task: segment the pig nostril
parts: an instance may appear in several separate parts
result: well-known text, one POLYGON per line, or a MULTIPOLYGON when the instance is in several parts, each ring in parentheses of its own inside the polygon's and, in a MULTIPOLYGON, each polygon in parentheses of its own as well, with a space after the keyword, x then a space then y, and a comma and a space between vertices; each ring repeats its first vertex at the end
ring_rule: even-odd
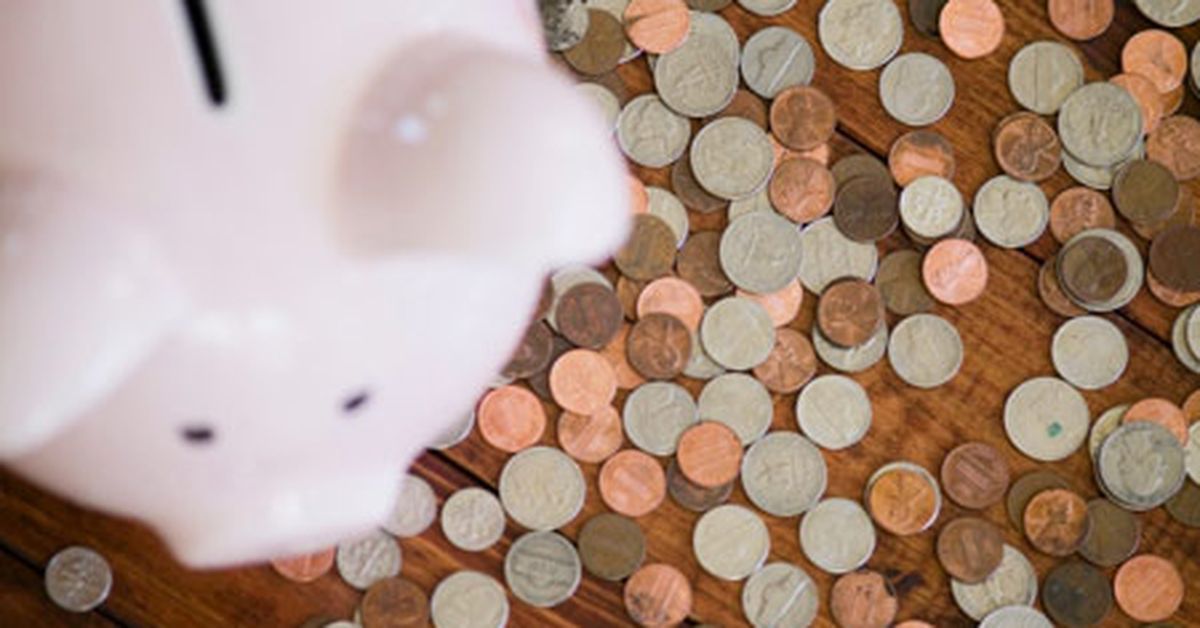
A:
POLYGON ((181 433, 185 441, 194 444, 207 444, 214 440, 215 435, 214 431, 210 426, 194 424, 184 426, 181 433))
POLYGON ((343 411, 348 414, 354 412, 366 404, 370 397, 368 391, 361 391, 345 399, 342 404, 343 411))

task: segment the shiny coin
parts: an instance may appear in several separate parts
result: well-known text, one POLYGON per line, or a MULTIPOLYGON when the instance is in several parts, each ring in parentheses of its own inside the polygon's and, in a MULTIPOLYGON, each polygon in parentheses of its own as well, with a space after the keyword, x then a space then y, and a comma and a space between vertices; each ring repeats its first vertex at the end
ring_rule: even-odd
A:
POLYGON ((671 314, 654 312, 641 317, 632 327, 626 339, 626 351, 628 362, 637 373, 648 379, 670 379, 680 374, 686 366, 693 351, 692 340, 692 333, 684 323, 671 314))
POLYGON ((657 216, 667 223, 676 237, 678 247, 682 246, 689 232, 689 222, 686 210, 681 201, 671 192, 655 186, 647 186, 648 198, 648 213, 657 216))
POLYGON ((1115 213, 1107 197, 1097 191, 1084 187, 1074 187, 1063 191, 1055 197, 1050 209, 1049 227, 1054 239, 1063 244, 1082 231, 1094 228, 1114 229, 1115 225, 1115 213))
POLYGON ((1056 332, 1052 341, 1051 355, 1056 370, 1062 378, 1076 387, 1085 390, 1097 390, 1116 382, 1124 372, 1128 362, 1129 354, 1125 337, 1115 325, 1107 320, 1096 316, 1080 316, 1063 323, 1056 332))
POLYGON ((415 628, 428 625, 430 618, 429 601, 420 587, 411 581, 397 577, 379 581, 368 589, 360 604, 361 622, 363 626, 370 628, 415 628))
POLYGON ((903 38, 903 23, 898 9, 894 3, 886 0, 829 0, 821 9, 818 19, 818 35, 825 52, 837 63, 851 70, 870 70, 881 66, 893 57, 899 49, 903 38))
POLYGON ((696 524, 693 532, 692 547, 700 566, 713 576, 725 580, 738 581, 746 578, 763 564, 770 550, 770 541, 767 528, 759 516, 747 508, 736 505, 721 505, 702 515, 696 524))
POLYGON ((813 565, 831 574, 841 574, 856 570, 868 561, 876 546, 875 530, 870 517, 857 502, 842 498, 829 498, 820 502, 806 513, 800 523, 800 543, 802 551, 813 565))
POLYGON ((995 245, 1007 248, 1019 248, 1033 243, 1046 229, 1049 219, 1049 205, 1045 195, 1039 187, 1031 183, 1021 182, 1004 175, 1000 175, 987 181, 976 193, 973 208, 975 223, 982 235, 995 245))
POLYGON ((1082 86, 1084 78, 1083 67, 1078 57, 1070 47, 1054 41, 1038 41, 1026 45, 1012 57, 1008 71, 1008 85, 1016 101, 1023 107, 1037 114, 1053 115, 1071 93, 1082 86))
POLYGON ((693 597, 692 589, 686 577, 676 568, 668 564, 656 563, 643 566, 626 581, 623 594, 626 611, 633 621, 643 626, 661 626, 679 624, 691 613, 693 597))
POLYGON ((742 461, 741 480, 744 491, 752 503, 765 512, 780 517, 796 516, 808 510, 821 498, 827 486, 827 468, 819 450, 807 439, 791 431, 775 431, 767 435, 750 447, 742 461))
POLYGON ((1053 619, 1062 625, 1073 626, 1089 626, 1099 624, 1106 616, 1113 606, 1113 595, 1108 580, 1102 572, 1083 562, 1075 561, 1058 565, 1047 574, 1044 584, 1042 596, 1043 606, 1053 619))
POLYGON ((463 570, 455 572, 438 583, 433 592, 430 602, 431 615, 434 626, 438 628, 500 628, 508 623, 510 608, 504 589, 495 579, 480 572, 463 570))
POLYGON ((1053 128, 1038 115, 1023 111, 1008 115, 999 122, 993 135, 994 156, 1006 174, 1019 181, 1038 182, 1049 178, 1057 171, 1062 160, 1061 143, 1053 128))
POLYGON ((693 12, 689 32, 683 44, 674 50, 658 57, 653 69, 655 87, 664 102, 674 111, 684 116, 699 118, 715 114, 724 108, 733 98, 738 85, 740 48, 735 32, 724 19, 714 14, 693 12))
POLYGON ((998 48, 1003 38, 1005 27, 1004 17, 994 0, 949 0, 943 8, 939 16, 939 33, 943 42, 955 54, 965 59, 976 59, 992 53, 998 48))
POLYGON ((1006 400, 1004 412, 1004 426, 1009 439, 1017 449, 1034 460, 1045 461, 1061 460, 1077 450, 1087 436, 1090 419, 1087 404, 1079 392, 1061 380, 1049 377, 1035 377, 1024 382, 1011 392, 1006 400))
POLYGON ((723 199, 736 199, 749 197, 765 185, 774 165, 773 150, 765 132, 751 121, 739 117, 724 117, 710 122, 699 131, 691 144, 690 161, 696 180, 710 193, 723 199))
POLYGON ((907 185, 902 191, 899 201, 899 216, 907 230, 920 238, 933 239, 941 238, 954 232, 963 220, 964 207, 962 197, 957 188, 948 180, 939 176, 927 175, 918 178, 907 185))
POLYGON ((554 532, 529 532, 516 539, 505 556, 504 567, 505 581, 515 597, 535 607, 546 608, 556 606, 571 597, 579 586, 582 574, 580 557, 569 540, 554 532))
POLYGON ((825 449, 838 450, 849 447, 861 440, 869 429, 872 421, 872 410, 870 400, 862 386, 852 379, 839 375, 824 375, 813 380, 801 391, 796 400, 795 413, 799 428, 811 440, 825 449))
POLYGON ((1113 182, 1112 192, 1115 208, 1127 219, 1136 224, 1153 224, 1167 219, 1175 209, 1179 201, 1180 191, 1179 186, 1173 174, 1165 166, 1149 160, 1134 160, 1122 166, 1117 172, 1113 182))
POLYGON ((631 442, 638 448, 655 455, 664 456, 674 454, 679 437, 686 428, 698 421, 698 409, 689 392, 677 384, 666 382, 650 382, 636 388, 626 399, 623 411, 624 428, 631 442))
POLYGON ((765 212, 753 212, 739 218, 729 225, 722 236, 720 246, 721 267, 732 282, 740 288, 757 293, 770 293, 781 289, 798 276, 803 255, 800 234, 792 223, 776 214, 765 212))
POLYGON ((78 546, 70 546, 56 553, 50 560, 45 568, 44 581, 46 593, 57 606, 67 611, 77 613, 85 613, 103 604, 109 595, 113 582, 113 576, 109 564, 100 554, 89 548, 78 546))
POLYGON ((1023 529, 1031 544, 1041 552, 1054 556, 1067 556, 1075 552, 1082 543, 1090 525, 1089 511, 1086 502, 1077 494, 1067 489, 1048 489, 1034 495, 1027 505, 1023 517, 1023 529))
POLYGON ((742 590, 742 608, 746 618, 754 628, 765 628, 777 626, 808 626, 815 620, 820 604, 820 597, 817 585, 801 568, 788 563, 777 562, 768 564, 750 576, 742 590))
POLYGON ((1081 41, 1092 39, 1104 33, 1112 23, 1115 12, 1114 0, 1049 0, 1047 8, 1050 20, 1055 29, 1070 39, 1081 41))
POLYGON ((742 373, 729 373, 715 378, 708 382, 700 393, 697 404, 700 418, 720 422, 732 429, 737 435, 742 445, 748 445, 761 437, 769 428, 773 414, 772 400, 767 390, 759 380, 742 373))
POLYGON ((485 550, 493 546, 503 535, 505 523, 504 512, 499 500, 490 492, 479 488, 469 487, 458 490, 447 499, 443 507, 441 517, 441 529, 451 544, 462 550, 476 552, 485 550))
POLYGON ((988 277, 988 265, 982 253, 974 243, 961 239, 946 239, 940 241, 927 252, 922 263, 922 276, 926 287, 934 298, 949 305, 963 305, 980 297, 986 288, 988 277))
POLYGON ((1041 612, 1029 606, 1015 605, 996 609, 987 615, 979 625, 982 628, 1053 628, 1054 624, 1041 612))
POLYGON ((883 299, 886 309, 900 316, 906 316, 929 311, 934 306, 934 300, 925 287, 921 275, 922 254, 910 249, 904 249, 891 252, 880 262, 876 282, 883 299))
POLYGON ((834 280, 846 277, 854 277, 870 281, 877 268, 878 254, 874 244, 859 243, 849 239, 838 230, 832 219, 827 217, 818 220, 806 226, 801 233, 801 259, 799 276, 804 287, 814 294, 820 294, 834 280))
POLYGON ((987 520, 971 517, 962 517, 952 521, 943 527, 938 536, 936 543, 936 553, 939 561, 950 577, 965 584, 973 584, 981 582, 994 572, 1002 561, 1004 543, 999 529, 987 520))
POLYGON ((679 159, 687 147, 690 138, 691 128, 687 120, 666 107, 657 95, 646 94, 630 100, 622 110, 617 122, 617 139, 622 152, 635 163, 652 168, 666 166, 679 159))
POLYGON ((1057 121, 1059 135, 1066 151, 1085 164, 1098 167, 1112 166, 1120 162, 1133 151, 1141 136, 1143 129, 1140 111, 1135 100, 1125 89, 1113 84, 1094 81, 1074 91, 1062 104, 1057 121))
POLYGON ((956 162, 952 145, 941 135, 932 131, 919 130, 909 132, 901 136, 893 143, 888 156, 888 167, 896 183, 902 187, 907 186, 918 178, 931 175, 941 177, 948 180, 952 179, 956 168, 956 162))
POLYGON ((545 412, 537 396, 527 389, 514 385, 507 385, 489 390, 480 401, 477 411, 480 433, 488 444, 502 451, 512 453, 528 447, 540 440, 546 424, 545 412))
POLYGON ((331 547, 317 552, 274 559, 271 562, 272 568, 283 577, 294 582, 303 583, 311 582, 321 577, 332 568, 335 560, 336 547, 331 547))
POLYGON ((869 340, 884 323, 885 313, 881 296, 873 284, 859 279, 844 279, 831 284, 821 296, 816 315, 818 327, 825 338, 843 347, 853 347, 861 345, 869 340))
POLYGON ((396 537, 407 538, 420 535, 430 526, 437 517, 437 498, 428 482, 408 472, 402 477, 396 499, 389 515, 382 524, 383 528, 396 537))
POLYGON ((963 347, 961 338, 954 326, 943 318, 930 314, 917 314, 904 319, 892 331, 888 346, 889 361, 899 377, 911 385, 920 388, 934 388, 947 382, 956 375, 963 361, 963 347))
POLYGON ((733 482, 713 487, 705 487, 691 481, 680 471, 677 459, 672 459, 668 465, 667 476, 667 491, 674 501, 682 507, 693 512, 705 512, 728 501, 733 489, 733 482))
POLYGON ((653 457, 636 450, 623 450, 608 459, 601 468, 598 483, 602 499, 607 506, 617 513, 636 518, 650 513, 661 504, 666 494, 666 478, 661 466, 653 457))
POLYGON ((589 25, 589 13, 582 0, 539 0, 539 6, 545 40, 548 48, 553 51, 565 51, 578 45, 583 39, 589 25))
POLYGON ((641 566, 645 556, 645 538, 640 528, 636 522, 623 516, 611 513, 602 513, 591 518, 581 528, 578 538, 578 548, 582 564, 590 574, 602 579, 612 581, 619 581, 629 576, 641 566))
POLYGON ((1150 554, 1143 554, 1129 560, 1117 570, 1113 583, 1116 601, 1121 610, 1137 621, 1148 622, 1165 620, 1175 614, 1184 599, 1185 584, 1175 566, 1169 560, 1150 554))
POLYGON ((1108 493, 1121 505, 1131 510, 1144 511, 1162 505, 1177 492, 1185 480, 1184 453, 1179 441, 1169 432, 1158 424, 1146 421, 1137 421, 1120 426, 1103 442, 1096 460, 1099 480, 1108 493))
POLYGON ((815 68, 815 57, 806 39, 792 29, 780 26, 769 26, 758 31, 747 40, 743 48, 740 65, 742 76, 748 86, 758 95, 768 99, 773 98, 782 90, 795 85, 806 85, 811 81, 815 68))
POLYGON ((586 485, 578 465, 562 451, 555 448, 536 446, 527 449, 511 457, 502 469, 499 482, 499 496, 505 511, 519 524, 531 530, 550 530, 558 528, 572 520, 578 513, 586 496, 586 485))
POLYGON ((899 603, 894 589, 881 573, 867 569, 843 575, 835 581, 830 593, 830 610, 835 621, 841 626, 860 626, 866 628, 885 628, 891 625, 899 608, 899 603))
POLYGON ((898 121, 909 126, 926 126, 940 120, 949 110, 955 95, 954 80, 948 68, 938 59, 925 53, 911 52, 895 57, 880 74, 879 92, 885 111, 898 121))
POLYGON ((918 465, 903 461, 883 465, 872 474, 868 481, 863 501, 870 515, 881 528, 898 536, 910 536, 923 531, 933 524, 940 512, 942 501, 940 490, 936 481, 930 473, 918 465))
POLYGON ((1001 500, 1009 486, 1010 474, 1009 466, 999 451, 990 445, 980 442, 969 442, 956 447, 948 453, 943 462, 940 473, 942 486, 951 499, 965 508, 983 509, 1001 500))
POLYGON ((975 584, 967 584, 951 579, 951 592, 956 603, 963 612, 974 620, 979 621, 997 609, 1013 605, 1032 606, 1037 598, 1038 581, 1036 572, 1026 557, 1017 549, 1007 543, 1003 547, 1003 557, 999 566, 982 582, 975 584))
POLYGON ((742 446, 737 434, 725 424, 714 421, 703 421, 690 427, 681 435, 677 446, 676 461, 680 470, 688 480, 704 488, 718 488, 729 484, 737 477, 740 467, 742 455, 742 446))
POLYGON ((336 565, 339 575, 350 586, 360 590, 365 590, 378 581, 396 576, 400 572, 402 560, 401 548, 394 538, 381 531, 376 531, 357 539, 340 543, 337 548, 336 565))
POLYGON ((814 149, 827 142, 834 132, 837 119, 833 101, 823 92, 815 87, 798 85, 786 89, 780 92, 773 101, 770 110, 770 126, 773 134, 785 147, 799 151, 814 149))
POLYGON ((704 316, 700 331, 701 340, 709 356, 719 364, 732 370, 746 370, 754 367, 765 361, 774 345, 775 330, 772 322, 764 309, 755 302, 739 297, 728 297, 710 306, 704 316))
POLYGON ((877 180, 865 177, 857 177, 846 181, 840 185, 834 203, 834 221, 841 233, 852 240, 865 243, 875 242, 884 238, 895 230, 899 223, 898 205, 896 192, 887 179, 877 180))
POLYGON ((780 162, 767 188, 767 203, 763 209, 775 209, 794 222, 802 224, 818 219, 828 213, 834 202, 835 194, 835 181, 830 171, 817 161, 803 158, 788 158, 780 162))
POLYGON ((1078 550, 1081 556, 1090 562, 1101 567, 1110 567, 1120 564, 1133 555, 1139 545, 1141 534, 1141 526, 1137 516, 1106 499, 1098 498, 1087 502, 1088 516, 1091 523, 1078 550))
POLYGON ((564 51, 563 57, 571 67, 582 74, 593 76, 602 75, 616 68, 624 53, 626 42, 625 33, 619 20, 607 12, 596 9, 589 9, 587 19, 587 28, 581 40, 575 45, 564 51))

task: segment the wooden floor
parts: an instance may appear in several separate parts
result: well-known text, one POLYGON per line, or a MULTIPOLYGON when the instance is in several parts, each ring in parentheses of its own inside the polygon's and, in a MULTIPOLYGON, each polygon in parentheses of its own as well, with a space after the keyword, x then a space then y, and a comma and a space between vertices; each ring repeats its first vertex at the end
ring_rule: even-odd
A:
MULTIPOLYGON (((142 525, 86 511, 46 494, 10 474, 0 473, 0 625, 219 625, 294 626, 315 618, 350 618, 360 596, 332 573, 309 585, 289 584, 264 565, 207 573, 190 573, 173 562, 160 542, 142 525), (75 616, 54 609, 41 590, 41 569, 56 550, 72 542, 94 546, 110 560, 116 577, 108 603, 89 615, 75 616)), ((1000 414, 1006 393, 1030 376, 1052 374, 1048 341, 1061 320, 1042 305, 1035 291, 1036 270, 1057 247, 1048 234, 1022 252, 984 247, 992 272, 986 296, 960 309, 939 307, 937 312, 958 325, 967 354, 960 375, 939 390, 923 391, 904 386, 884 362, 856 377, 869 390, 876 419, 867 437, 851 450, 824 454, 830 470, 828 495, 859 499, 869 473, 884 463, 903 457, 936 471, 949 448, 968 439, 983 439, 1006 452, 1016 475, 1041 467, 1067 474, 1086 497, 1097 495, 1087 454, 1082 449, 1065 461, 1042 466, 1016 453, 1004 436, 1000 414)), ((907 30, 903 50, 927 51, 946 61, 955 75, 958 97, 949 115, 934 127, 954 143, 959 161, 955 182, 968 195, 999 170, 990 155, 989 136, 997 120, 1017 108, 1005 85, 1007 62, 1023 44, 1040 39, 1063 39, 1049 27, 1043 0, 1008 0, 1003 3, 1008 27, 1001 51, 972 63, 953 58, 943 46, 907 30)), ((735 6, 724 11, 742 39, 768 23, 780 21, 802 32, 817 49, 818 69, 814 82, 832 96, 840 109, 840 134, 834 144, 835 157, 863 149, 881 156, 905 129, 884 114, 877 95, 878 72, 853 73, 833 64, 816 45, 817 0, 803 0, 783 19, 769 20, 749 15, 735 6)), ((1113 405, 1154 394, 1180 402, 1200 381, 1177 364, 1166 339, 1175 313, 1143 292, 1129 307, 1109 317, 1126 334, 1132 356, 1124 379, 1102 391, 1084 393, 1094 415, 1113 405)), ((869 566, 893 577, 901 598, 900 618, 922 618, 939 626, 969 625, 950 597, 948 581, 932 555, 937 529, 962 511, 947 503, 937 526, 921 535, 902 539, 883 533, 869 566)), ((721 582, 701 571, 690 550, 690 531, 697 517, 669 502, 640 522, 648 536, 648 560, 672 562, 687 574, 696 588, 693 621, 741 626, 740 584, 721 582)), ((439 579, 460 568, 479 569, 500 578, 503 555, 520 530, 510 524, 502 543, 480 555, 453 550, 435 526, 420 537, 403 541, 404 575, 429 591, 439 579)), ((1181 569, 1188 584, 1187 599, 1175 620, 1182 625, 1200 625, 1200 530, 1185 529, 1160 509, 1143 515, 1143 549, 1165 556, 1181 569)), ((418 461, 414 471, 429 480, 442 500, 457 488, 473 485, 494 489, 505 455, 484 445, 477 434, 445 454, 428 454, 418 461)), ((619 586, 586 576, 577 596, 556 609, 544 612, 512 600, 512 625, 626 625, 619 586)), ((1120 47, 1132 33, 1151 26, 1124 0, 1118 0, 1118 19, 1101 39, 1078 47, 1092 81, 1118 72, 1120 47)), ((831 578, 807 564, 798 547, 798 519, 763 516, 771 528, 771 559, 797 562, 815 577, 823 593, 820 625, 831 625, 827 608, 831 578)), ((1038 553, 1010 527, 1001 503, 982 514, 1005 529, 1006 541, 1020 547, 1043 575, 1058 561, 1038 553)), ((591 494, 583 513, 563 530, 574 539, 583 521, 604 509, 596 492, 596 466, 583 465, 591 494)), ((619 71, 631 95, 647 90, 646 61, 640 58, 619 71)), ((774 429, 795 429, 792 395, 776 398, 774 429)), ((1062 171, 1042 187, 1052 196, 1072 183, 1062 171)), ((809 331, 815 299, 809 297, 795 327, 809 331)), ((723 216, 693 217, 693 228, 719 228, 723 216)), ((669 188, 665 171, 643 171, 646 181, 669 188)), ((1200 30, 1192 27, 1179 33, 1190 49, 1200 30)), ((1132 625, 1132 621, 1114 609, 1107 624, 1132 625)), ((1200 108, 1189 93, 1184 111, 1194 115, 1200 108)), ((739 486, 731 500, 748 503, 739 486)), ((884 248, 903 245, 895 235, 884 248)), ((552 429, 543 441, 555 442, 552 429)), ((698 382, 685 383, 698 393, 698 382)))

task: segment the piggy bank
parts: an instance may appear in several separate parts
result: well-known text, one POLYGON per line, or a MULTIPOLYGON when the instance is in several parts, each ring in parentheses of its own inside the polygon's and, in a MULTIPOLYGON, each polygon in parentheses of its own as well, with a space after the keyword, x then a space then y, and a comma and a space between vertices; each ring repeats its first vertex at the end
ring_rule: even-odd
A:
POLYGON ((200 568, 314 550, 370 528, 387 516, 406 465, 469 408, 520 338, 548 270, 570 263, 594 263, 621 243, 627 226, 624 170, 600 115, 548 62, 533 0, 226 0, 122 3, 13 0, 0 9, 0 459, 16 473, 81 504, 149 522, 183 563, 200 568))

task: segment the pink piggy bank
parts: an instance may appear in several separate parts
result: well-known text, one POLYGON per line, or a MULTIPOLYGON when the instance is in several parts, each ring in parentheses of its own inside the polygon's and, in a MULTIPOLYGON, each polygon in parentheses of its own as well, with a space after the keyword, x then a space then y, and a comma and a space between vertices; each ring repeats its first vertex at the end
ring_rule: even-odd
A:
POLYGON ((15 472, 85 505, 148 521, 182 562, 194 566, 215 566, 313 550, 368 529, 388 515, 402 471, 427 443, 464 415, 520 337, 547 271, 568 263, 594 263, 622 243, 627 225, 625 172, 600 114, 549 65, 531 0, 210 0, 206 3, 15 0, 0 11, 0 459, 15 472))

